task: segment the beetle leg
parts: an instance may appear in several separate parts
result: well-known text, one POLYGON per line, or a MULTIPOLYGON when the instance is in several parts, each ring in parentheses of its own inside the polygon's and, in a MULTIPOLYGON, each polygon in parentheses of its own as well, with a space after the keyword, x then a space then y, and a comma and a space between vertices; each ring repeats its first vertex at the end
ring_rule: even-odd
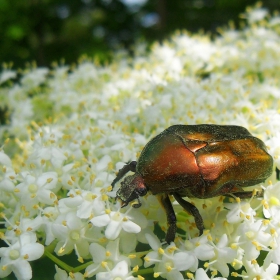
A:
POLYGON ((137 198, 137 202, 139 203, 133 203, 132 206, 134 208, 139 208, 142 204, 138 196, 137 198))
POLYGON ((136 168, 137 162, 135 161, 131 161, 131 162, 123 166, 119 171, 116 177, 111 184, 113 189, 114 187, 114 185, 121 179, 125 176, 125 174, 129 172, 129 171, 136 172, 136 168))
POLYGON ((279 180, 280 180, 280 171, 276 166, 276 179, 279 180))
POLYGON ((121 209, 122 208, 126 207, 129 203, 130 202, 133 200, 137 199, 137 202, 139 203, 132 203, 132 207, 135 208, 139 208, 142 204, 139 198, 140 197, 136 197, 132 199, 125 202, 121 205, 121 209))
POLYGON ((203 220, 198 210, 194 205, 189 202, 184 200, 178 193, 172 193, 172 194, 179 204, 194 217, 196 225, 199 231, 199 234, 202 235, 204 227, 203 224, 203 220))
POLYGON ((168 228, 165 239, 168 244, 169 244, 173 241, 174 241, 177 228, 176 223, 176 216, 172 205, 169 196, 166 194, 159 194, 161 195, 157 195, 157 197, 159 201, 164 209, 166 213, 168 225, 168 228))

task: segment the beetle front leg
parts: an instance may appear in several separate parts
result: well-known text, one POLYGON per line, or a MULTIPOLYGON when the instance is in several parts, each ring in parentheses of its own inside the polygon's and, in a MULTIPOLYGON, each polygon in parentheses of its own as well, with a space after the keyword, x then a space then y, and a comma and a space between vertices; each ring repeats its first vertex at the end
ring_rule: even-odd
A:
POLYGON ((194 205, 189 202, 184 200, 178 193, 172 193, 172 194, 179 204, 194 217, 196 225, 199 231, 199 234, 202 235, 204 227, 203 222, 203 220, 198 210, 194 205))
POLYGON ((131 161, 131 162, 123 166, 119 171, 116 177, 111 184, 113 189, 114 187, 114 185, 121 179, 122 179, 123 176, 126 176, 124 175, 130 171, 135 172, 136 172, 136 168, 137 162, 135 161, 131 161))
POLYGON ((157 197, 159 201, 164 209, 166 213, 167 219, 168 227, 165 240, 169 244, 173 241, 174 241, 177 228, 176 223, 176 216, 172 205, 169 196, 166 194, 159 194, 161 195, 157 195, 157 197))

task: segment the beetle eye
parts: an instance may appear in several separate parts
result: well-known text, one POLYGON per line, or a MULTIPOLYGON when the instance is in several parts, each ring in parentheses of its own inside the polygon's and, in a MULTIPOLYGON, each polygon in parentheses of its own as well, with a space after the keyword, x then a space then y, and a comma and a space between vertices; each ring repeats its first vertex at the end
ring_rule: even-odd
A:
POLYGON ((145 196, 147 194, 147 190, 145 186, 140 186, 142 187, 138 187, 137 190, 136 190, 140 197, 141 196, 145 196))

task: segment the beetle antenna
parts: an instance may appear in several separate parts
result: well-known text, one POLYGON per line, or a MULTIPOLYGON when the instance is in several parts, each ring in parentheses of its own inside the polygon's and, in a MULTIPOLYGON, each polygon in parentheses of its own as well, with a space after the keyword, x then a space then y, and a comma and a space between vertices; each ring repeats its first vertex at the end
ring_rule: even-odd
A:
POLYGON ((136 168, 137 162, 135 161, 131 161, 131 162, 123 166, 119 171, 116 177, 111 184, 112 188, 114 188, 114 185, 125 176, 125 174, 129 172, 129 171, 136 172, 136 168))

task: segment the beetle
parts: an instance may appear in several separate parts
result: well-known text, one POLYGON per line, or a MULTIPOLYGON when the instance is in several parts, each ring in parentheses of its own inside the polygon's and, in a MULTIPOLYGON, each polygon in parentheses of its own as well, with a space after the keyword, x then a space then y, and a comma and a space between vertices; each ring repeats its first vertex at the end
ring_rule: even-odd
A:
POLYGON ((232 194, 241 198, 248 198, 254 194, 250 191, 244 191, 242 187, 247 187, 263 182, 271 175, 273 166, 273 158, 268 154, 264 142, 250 134, 248 130, 241 126, 229 125, 199 124, 201 125, 175 125, 171 126, 149 141, 141 152, 138 162, 132 161, 121 168, 112 183, 112 187, 130 171, 135 174, 126 176, 115 196, 122 201, 122 207, 135 200, 132 206, 136 208, 142 206, 139 197, 146 195, 148 191, 157 197, 166 212, 168 227, 165 239, 167 243, 174 241, 176 232, 176 216, 170 200, 171 194, 183 208, 193 216, 200 235, 204 232, 203 220, 197 208, 181 197, 199 198, 204 199, 223 195, 228 196, 232 194))

